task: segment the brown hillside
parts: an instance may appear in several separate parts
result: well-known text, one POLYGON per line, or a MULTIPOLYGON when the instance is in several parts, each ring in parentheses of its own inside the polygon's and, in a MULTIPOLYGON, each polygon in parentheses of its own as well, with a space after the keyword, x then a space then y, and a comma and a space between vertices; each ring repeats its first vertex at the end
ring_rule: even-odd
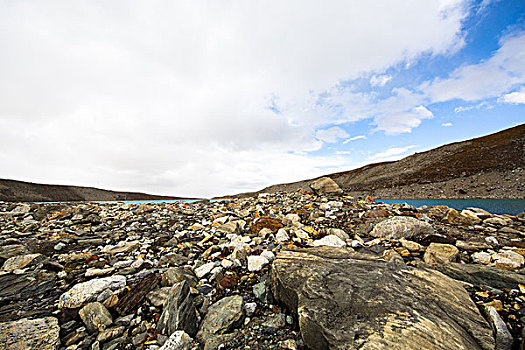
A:
POLYGON ((0 179, 0 201, 29 201, 33 202, 64 201, 102 201, 125 200, 150 200, 173 199, 181 199, 181 197, 158 196, 141 193, 129 192, 120 192, 104 190, 90 187, 69 186, 59 185, 36 184, 28 182, 0 179))
MULTIPOLYGON (((356 169, 327 175, 335 181, 350 195, 362 195, 367 194, 384 198, 430 198, 437 197, 460 198, 524 198, 525 168, 525 123, 490 135, 445 145, 428 151, 412 155, 398 161, 372 164, 356 169)), ((299 188, 307 188, 312 179, 292 183, 271 186, 257 192, 293 191, 299 188)))

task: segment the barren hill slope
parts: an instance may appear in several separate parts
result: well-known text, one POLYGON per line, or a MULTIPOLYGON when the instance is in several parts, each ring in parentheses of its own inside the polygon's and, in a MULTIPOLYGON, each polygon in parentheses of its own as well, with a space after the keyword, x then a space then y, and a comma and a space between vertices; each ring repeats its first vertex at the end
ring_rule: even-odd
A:
POLYGON ((180 197, 159 196, 132 192, 120 192, 105 190, 89 187, 37 184, 26 182, 11 180, 0 179, 0 201, 31 201, 35 202, 58 201, 99 201, 122 200, 149 200, 172 199, 180 199, 180 197))
MULTIPOLYGON (((335 181, 349 194, 356 196, 369 194, 377 198, 525 198, 525 124, 495 133, 466 141, 448 144, 428 151, 412 155, 398 161, 372 164, 356 169, 327 175, 335 181)), ((293 191, 299 188, 308 188, 311 179, 292 183, 271 186, 257 192, 293 191)))

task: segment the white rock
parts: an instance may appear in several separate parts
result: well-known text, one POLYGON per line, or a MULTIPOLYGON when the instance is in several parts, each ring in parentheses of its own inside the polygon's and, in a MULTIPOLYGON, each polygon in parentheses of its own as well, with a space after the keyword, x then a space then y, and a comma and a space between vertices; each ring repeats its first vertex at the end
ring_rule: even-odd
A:
POLYGON ((321 239, 314 241, 313 244, 315 246, 322 246, 341 247, 345 247, 346 243, 338 237, 334 235, 330 235, 326 236, 321 239))
POLYGON ((499 243, 496 237, 492 236, 488 236, 490 237, 486 237, 485 240, 488 244, 496 246, 497 245, 499 245, 499 243))
POLYGON ((300 223, 300 216, 296 214, 287 214, 283 220, 283 224, 287 226, 292 226, 297 224, 300 223))
POLYGON ((114 271, 116 269, 112 268, 101 269, 93 268, 88 268, 85 273, 85 277, 95 277, 107 275, 114 271))
POLYGON ((159 350, 188 350, 192 348, 193 343, 193 339, 187 334, 184 331, 180 330, 174 332, 166 342, 159 350))
POLYGON ((212 271, 215 266, 215 263, 213 262, 209 262, 211 263, 207 263, 196 268, 194 271, 197 277, 200 279, 202 278, 212 271))
POLYGON ((498 253, 493 255, 492 257, 496 264, 500 264, 514 269, 520 268, 525 262, 525 258, 520 254, 510 250, 503 250, 498 253))
POLYGON ((249 316, 253 315, 256 310, 257 306, 257 303, 253 302, 251 303, 246 303, 245 306, 246 315, 249 316))
POLYGON ((491 255, 489 253, 485 252, 477 252, 471 255, 473 262, 486 265, 490 263, 491 259, 491 255))
POLYGON ((133 268, 140 268, 144 263, 144 259, 141 257, 138 258, 138 259, 133 262, 130 266, 133 268))
POLYGON ((264 250, 260 255, 266 258, 267 258, 270 263, 275 259, 275 256, 273 252, 266 250, 264 250))
POLYGON ((338 237, 342 240, 345 241, 351 238, 349 236, 344 230, 335 228, 331 228, 328 230, 328 234, 337 236, 338 237))
POLYGON ((225 268, 227 269, 228 268, 232 267, 234 263, 230 260, 228 259, 224 259, 221 261, 221 265, 225 268))
POLYGON ((11 272, 17 269, 21 269, 25 267, 31 263, 36 259, 41 257, 41 254, 29 254, 25 255, 21 255, 9 258, 4 263, 2 269, 5 271, 11 272))
POLYGON ((100 293, 107 289, 114 291, 125 287, 127 280, 125 276, 119 275, 115 275, 113 276, 96 279, 74 285, 71 289, 60 296, 58 306, 60 308, 77 308, 87 302, 95 300, 100 293))
POLYGON ((280 228, 282 229, 279 229, 275 236, 275 240, 279 243, 281 244, 286 242, 290 240, 290 238, 286 231, 287 230, 280 228))
POLYGON ((262 256, 256 256, 252 255, 247 257, 248 265, 248 270, 251 272, 260 271, 263 267, 269 263, 269 261, 266 257, 262 256))

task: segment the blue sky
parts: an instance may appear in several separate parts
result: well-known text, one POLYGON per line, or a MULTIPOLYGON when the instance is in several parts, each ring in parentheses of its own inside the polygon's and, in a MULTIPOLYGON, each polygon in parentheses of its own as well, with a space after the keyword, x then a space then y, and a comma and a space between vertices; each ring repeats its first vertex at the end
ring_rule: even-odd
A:
POLYGON ((305 179, 405 156, 449 143, 488 134, 525 122, 525 2, 521 0, 417 0, 399 1, 293 0, 157 1, 146 4, 139 0, 91 1, 0 1, 0 178, 187 196, 214 196, 261 189, 268 185, 305 179))
MULTIPOLYGON (((322 148, 311 153, 317 155, 344 154, 350 164, 365 164, 378 161, 397 159, 418 151, 427 150, 448 143, 480 136, 520 124, 525 122, 525 100, 524 79, 504 90, 507 94, 495 93, 485 96, 474 96, 467 100, 462 99, 460 94, 444 101, 434 102, 430 99, 422 99, 420 104, 433 114, 430 119, 421 119, 421 124, 403 132, 378 131, 377 126, 369 118, 349 123, 327 125, 318 130, 333 130, 341 136, 335 138, 336 142, 325 142, 322 148), (506 101, 504 96, 514 92, 518 100, 506 101)), ((461 25, 461 35, 464 41, 463 45, 452 54, 438 55, 430 55, 424 54, 408 64, 404 62, 388 68, 384 73, 377 75, 372 72, 354 80, 342 81, 340 86, 351 89, 354 93, 376 94, 379 101, 395 96, 395 90, 402 88, 422 92, 419 88, 421 84, 439 79, 448 80, 453 72, 461 67, 470 66, 474 68, 498 55, 498 50, 512 38, 522 38, 525 34, 525 1, 515 1, 480 1, 468 3, 468 9, 461 25)), ((331 105, 328 107, 345 114, 344 108, 340 110, 331 105)), ((525 40, 520 40, 521 45, 525 45, 525 40)), ((497 79, 491 84, 498 85, 497 79)), ((492 78, 487 74, 486 79, 492 78)))

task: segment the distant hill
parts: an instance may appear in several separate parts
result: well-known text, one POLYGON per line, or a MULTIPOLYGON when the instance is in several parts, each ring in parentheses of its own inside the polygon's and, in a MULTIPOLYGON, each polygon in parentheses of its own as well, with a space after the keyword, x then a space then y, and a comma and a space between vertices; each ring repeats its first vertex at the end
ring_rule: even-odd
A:
POLYGON ((160 196, 141 193, 112 191, 88 187, 73 186, 38 184, 13 180, 0 179, 0 201, 29 201, 33 202, 62 201, 102 201, 125 200, 141 200, 184 199, 180 197, 160 196))
MULTIPOLYGON (((369 195, 378 198, 525 198, 525 123, 496 133, 466 141, 448 144, 428 151, 412 155, 398 161, 372 164, 356 169, 327 175, 340 185, 346 193, 354 196, 369 195)), ((265 192, 293 191, 299 188, 309 189, 308 185, 313 179, 271 186, 257 192, 241 194, 243 196, 265 192)))

